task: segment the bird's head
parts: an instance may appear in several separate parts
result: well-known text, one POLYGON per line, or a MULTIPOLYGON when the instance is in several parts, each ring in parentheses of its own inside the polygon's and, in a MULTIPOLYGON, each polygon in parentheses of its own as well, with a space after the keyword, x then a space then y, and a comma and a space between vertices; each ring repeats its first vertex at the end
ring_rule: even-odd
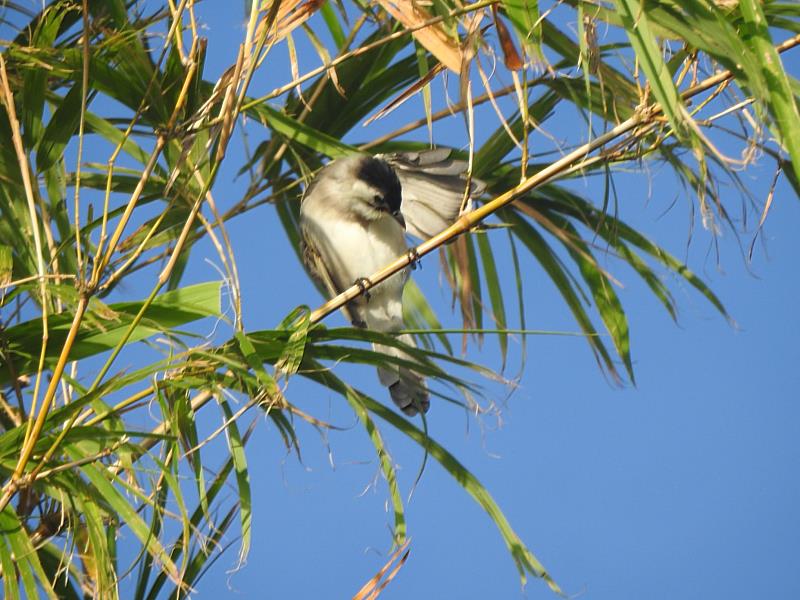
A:
POLYGON ((405 222, 401 212, 401 204, 402 198, 400 182, 394 170, 386 161, 372 157, 360 157, 353 164, 353 181, 352 210, 358 215, 368 221, 375 221, 390 215, 405 229, 405 222))

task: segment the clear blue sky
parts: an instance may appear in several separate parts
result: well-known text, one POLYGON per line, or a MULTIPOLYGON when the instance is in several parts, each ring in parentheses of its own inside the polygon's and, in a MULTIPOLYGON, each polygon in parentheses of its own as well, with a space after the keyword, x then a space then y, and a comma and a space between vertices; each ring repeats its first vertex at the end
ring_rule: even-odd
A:
MULTIPOLYGON (((619 291, 630 321, 637 387, 612 388, 600 374, 583 339, 545 336, 528 338, 528 355, 520 388, 502 408, 502 427, 489 418, 480 424, 455 407, 434 403, 429 414, 429 431, 479 477, 506 513, 516 530, 567 593, 590 599, 800 598, 800 571, 795 553, 800 541, 800 452, 798 274, 800 203, 782 183, 750 266, 741 254, 752 238, 752 229, 738 240, 727 229, 720 239, 721 266, 717 267, 709 234, 696 225, 687 251, 689 220, 685 192, 662 172, 652 178, 619 178, 620 216, 682 258, 712 286, 738 324, 731 327, 705 300, 672 277, 670 283, 681 310, 677 326, 630 271, 614 271, 626 287, 619 291)), ((340 398, 293 382, 286 393, 304 410, 350 428, 323 439, 317 431, 298 422, 304 462, 286 453, 275 429, 263 419, 248 449, 254 498, 253 546, 246 566, 229 574, 236 561, 235 544, 199 585, 198 599, 236 593, 243 598, 348 598, 384 564, 391 541, 387 495, 370 442, 340 398)), ((523 593, 513 562, 491 520, 437 464, 430 460, 406 512, 412 541, 409 561, 381 598, 554 598, 542 581, 531 580, 523 593)), ((295 305, 321 302, 280 231, 273 208, 265 206, 230 224, 241 276, 246 327, 251 330, 274 327, 295 305)), ((214 78, 233 61, 242 30, 241 2, 200 4, 210 43, 206 78, 214 78)), ((555 289, 529 256, 523 261, 528 327, 547 330, 577 330, 555 289)), ((410 490, 422 458, 419 448, 385 429, 405 494, 410 490)), ((436 258, 426 259, 419 281, 442 315, 449 312, 449 297, 438 282, 436 258)), ((200 259, 216 255, 211 247, 200 245, 188 275, 190 282, 216 278, 216 272, 200 259)), ((241 182, 233 182, 232 169, 222 176, 214 194, 222 207, 238 198, 241 182)), ((757 169, 744 179, 763 200, 772 172, 757 169)), ((480 352, 471 346, 469 358, 497 366, 497 344, 488 339, 480 352)), ((388 400, 371 370, 363 370, 361 385, 378 399, 388 400)), ((350 141, 364 141, 392 127, 379 124, 350 141)), ((492 119, 478 124, 480 138, 498 126, 492 119)), ((276 82, 255 78, 255 91, 272 89, 276 82)), ((288 64, 276 61, 276 77, 285 82, 288 64)), ((420 106, 415 100, 408 112, 391 118, 394 127, 420 106)), ((227 160, 233 168, 242 155, 233 150, 227 160)), ((452 144, 449 129, 437 128, 437 134, 452 144)), ((738 204, 734 190, 725 190, 726 198, 738 204)))

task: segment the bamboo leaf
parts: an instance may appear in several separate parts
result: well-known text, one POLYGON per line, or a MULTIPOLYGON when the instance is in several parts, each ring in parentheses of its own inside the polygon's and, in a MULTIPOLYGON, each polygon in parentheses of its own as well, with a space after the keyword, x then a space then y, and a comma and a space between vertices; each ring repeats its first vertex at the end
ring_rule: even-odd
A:
POLYGON ((614 0, 622 19, 622 24, 631 42, 633 48, 656 98, 659 102, 672 127, 679 139, 689 142, 699 150, 699 143, 690 126, 691 117, 687 113, 683 102, 673 81, 650 26, 647 12, 638 0, 614 0))
MULTIPOLYGON (((486 284, 491 303, 493 320, 501 331, 507 328, 506 314, 501 285, 488 235, 477 234, 476 237, 481 257, 486 284)), ((501 352, 503 368, 506 362, 508 347, 508 336, 501 332, 497 337, 501 352)))
POLYGON ((334 41, 336 48, 342 49, 345 43, 345 35, 335 11, 330 2, 325 2, 319 10, 334 41))
POLYGON ((84 518, 75 535, 76 541, 80 551, 80 557, 84 567, 84 572, 91 573, 95 588, 100 595, 107 595, 113 598, 117 597, 117 588, 114 576, 114 560, 103 525, 108 514, 98 509, 105 504, 97 501, 90 492, 85 499, 81 497, 76 499, 76 506, 84 518))
POLYGON ((227 424, 226 429, 229 451, 232 459, 238 487, 239 512, 241 527, 241 542, 238 560, 242 564, 248 555, 251 543, 252 501, 251 491, 244 444, 229 404, 225 397, 220 397, 219 404, 223 411, 227 424))
POLYGON ((382 435, 369 414, 363 395, 357 392, 319 364, 314 361, 309 363, 317 368, 308 376, 333 389, 344 396, 356 414, 369 437, 377 453, 383 475, 387 482, 394 512, 395 524, 393 534, 394 543, 400 545, 406 541, 406 526, 404 505, 398 484, 396 471, 390 455, 386 448, 382 435))
POLYGON ((576 242, 577 235, 573 227, 567 223, 562 223, 561 227, 566 231, 574 234, 572 243, 577 245, 581 252, 567 244, 567 248, 571 256, 579 266, 581 273, 591 292, 599 313, 613 342, 618 355, 622 358, 631 382, 635 384, 635 380, 630 351, 629 329, 625 312, 619 299, 613 288, 612 283, 603 273, 586 245, 581 242, 576 242))
POLYGON ((242 354, 250 368, 252 368, 260 385, 268 395, 273 395, 277 390, 277 386, 273 377, 267 373, 264 368, 262 360, 248 336, 240 332, 235 332, 235 338, 242 354))
POLYGON ((60 159, 68 142, 77 132, 80 120, 82 97, 82 87, 80 83, 76 83, 64 96, 45 129, 38 150, 36 160, 37 169, 41 172, 48 170, 56 161, 60 159))
POLYGON ((266 125, 292 142, 296 142, 316 151, 324 154, 330 158, 338 158, 354 154, 356 150, 333 137, 304 123, 298 121, 266 104, 262 104, 254 109, 265 119, 266 125))
POLYGON ((8 573, 17 573, 21 578, 27 598, 40 598, 40 591, 49 598, 55 600, 57 597, 40 563, 39 556, 34 547, 29 536, 12 507, 7 506, 0 514, 0 528, 14 555, 14 565, 17 569, 13 569, 8 573))
POLYGON ((0 243, 0 286, 8 285, 12 280, 13 260, 11 247, 0 243))
POLYGON ((299 366, 302 360, 306 345, 310 324, 310 310, 306 307, 299 307, 287 316, 278 327, 280 329, 286 329, 291 332, 288 339, 286 346, 279 359, 275 364, 275 368, 287 376, 296 373, 299 366))
MULTIPOLYGON (((210 316, 218 316, 221 311, 220 290, 222 285, 218 282, 207 282, 158 295, 148 310, 142 324, 130 335, 129 344, 169 330, 178 326, 210 316)), ((69 358, 75 360, 99 354, 114 348, 126 333, 129 326, 144 302, 124 302, 108 305, 115 316, 111 319, 103 319, 103 326, 81 328, 69 358)), ((36 368, 42 336, 42 326, 40 318, 8 328, 4 333, 10 342, 9 348, 18 375, 32 373, 36 368)), ((72 321, 72 314, 62 314, 51 317, 49 324, 49 338, 46 359, 53 362, 59 354, 72 321)), ((0 373, 0 384, 9 381, 8 371, 4 369, 0 373)))
POLYGON ((593 352, 598 362, 618 383, 621 379, 607 349, 599 337, 588 315, 583 307, 578 293, 571 282, 568 273, 538 232, 519 216, 512 211, 503 211, 502 215, 504 219, 514 225, 513 232, 535 257, 555 285, 565 301, 581 329, 586 335, 586 340, 593 352))
POLYGON ((780 135, 780 141, 789 154, 795 175, 800 179, 800 112, 787 75, 782 65, 780 56, 774 47, 765 15, 759 3, 754 0, 741 0, 740 5, 741 12, 750 34, 743 37, 749 43, 755 55, 761 57, 760 63, 766 85, 766 101, 775 120, 776 128, 780 135))
POLYGON ((542 32, 538 0, 503 0, 502 5, 517 33, 519 40, 526 49, 528 54, 537 59, 542 56, 541 46, 542 32))
MULTIPOLYGON (((114 478, 106 468, 93 464, 81 466, 81 471, 87 478, 97 492, 119 516, 120 521, 130 529, 160 566, 172 578, 177 580, 179 576, 179 571, 159 541, 149 535, 150 529, 129 501, 111 482, 114 478)), ((75 461, 82 458, 83 454, 71 446, 64 447, 75 461)))
MULTIPOLYGON (((403 310, 405 323, 413 324, 418 328, 426 328, 434 330, 442 329, 442 325, 440 321, 424 295, 414 280, 410 278, 405 285, 403 292, 403 310)), ((448 353, 453 354, 453 349, 447 337, 441 333, 436 333, 437 338, 447 351, 448 353)))
POLYGON ((561 590, 543 566, 517 535, 500 508, 486 489, 475 476, 448 451, 409 421, 401 417, 385 406, 365 395, 359 393, 359 399, 368 410, 393 426, 416 442, 441 464, 448 472, 473 498, 487 513, 497 527, 517 567, 522 583, 526 582, 528 573, 543 579, 552 590, 558 594, 562 594, 561 590))
POLYGON ((431 24, 426 27, 420 27, 431 20, 431 15, 423 7, 408 0, 378 0, 381 6, 407 29, 412 30, 412 36, 453 73, 460 74, 463 57, 458 38, 454 39, 448 34, 440 23, 431 24))
MULTIPOLYGON (((33 68, 26 69, 23 75, 22 105, 25 107, 21 114, 24 128, 24 137, 27 147, 32 148, 38 144, 43 133, 42 119, 48 79, 48 71, 40 65, 33 68)), ((33 27, 29 28, 30 38, 25 45, 34 48, 49 49, 55 42, 63 20, 71 12, 68 6, 52 5, 43 10, 33 27)))
POLYGON ((587 220, 590 227, 602 235, 606 239, 613 242, 615 237, 622 239, 645 252, 667 268, 681 277, 707 299, 726 319, 731 320, 731 317, 720 300, 704 282, 683 263, 677 259, 663 248, 657 245, 621 220, 599 211, 579 197, 568 193, 564 189, 548 186, 542 193, 548 197, 542 197, 535 201, 544 203, 581 220, 587 220), (561 197, 561 202, 556 205, 551 203, 552 197, 561 197))
POLYGON ((0 536, 0 564, 4 573, 3 582, 4 598, 11 600, 16 600, 21 598, 18 585, 18 579, 16 575, 16 568, 12 550, 7 546, 7 536, 0 536))

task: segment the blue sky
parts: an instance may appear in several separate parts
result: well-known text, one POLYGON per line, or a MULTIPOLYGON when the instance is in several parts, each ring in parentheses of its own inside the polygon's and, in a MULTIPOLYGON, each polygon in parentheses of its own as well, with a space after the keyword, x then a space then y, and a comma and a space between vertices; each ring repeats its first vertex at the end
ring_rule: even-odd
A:
MULTIPOLYGON (((614 388, 600 373, 584 339, 565 336, 530 336, 520 386, 506 402, 506 388, 489 388, 501 405, 501 419, 475 420, 456 407, 434 402, 428 417, 429 431, 481 480, 507 515, 513 527, 567 594, 596 600, 638 598, 727 599, 800 597, 800 574, 795 553, 800 542, 799 428, 800 322, 797 315, 800 203, 782 179, 751 264, 745 259, 756 219, 751 212, 748 231, 738 238, 727 229, 719 239, 721 261, 717 264, 710 234, 695 222, 690 242, 689 198, 664 169, 653 168, 648 176, 621 175, 617 180, 620 216, 678 256, 710 284, 737 323, 728 323, 700 296, 662 269, 678 302, 679 318, 676 325, 635 275, 609 262, 625 289, 618 290, 629 319, 637 387, 614 388)), ((341 398, 292 379, 286 395, 303 410, 346 428, 324 435, 298 421, 303 461, 287 453, 275 428, 261 416, 248 450, 254 509, 252 548, 246 564, 236 570, 236 542, 200 582, 197 597, 287 598, 344 598, 352 596, 385 562, 390 549, 392 517, 373 448, 341 398)), ((541 581, 531 580, 523 591, 514 564, 490 518, 443 469, 430 459, 407 507, 411 558, 381 598, 555 598, 541 581)), ((271 329, 298 304, 317 305, 322 301, 291 251, 272 206, 262 206, 229 224, 240 272, 247 330, 271 329)), ((214 79, 233 62, 244 28, 240 2, 199 4, 210 46, 205 78, 214 79)), ((528 255, 522 262, 527 324, 531 329, 577 331, 557 290, 528 255)), ((384 426, 405 496, 411 491, 423 458, 420 448, 384 426)), ((413 276, 449 326, 458 324, 438 272, 437 258, 430 257, 413 276)), ((233 176, 245 155, 234 141, 214 194, 222 209, 238 199, 246 182, 233 176)), ((218 279, 215 249, 203 242, 195 248, 186 283, 218 279)), ((370 140, 421 114, 417 98, 390 117, 356 133, 350 143, 370 140)), ((268 91, 291 77, 283 48, 253 81, 253 93, 268 91)), ((773 174, 766 162, 742 176, 758 200, 764 200, 773 174)), ((342 371, 379 400, 390 402, 372 369, 342 371)), ((496 343, 488 338, 481 349, 472 344, 466 357, 497 368, 500 362, 496 343)), ((435 128, 435 142, 458 145, 464 139, 462 123, 457 120, 435 128)), ((487 108, 477 122, 477 138, 483 139, 499 125, 487 108)), ((131 285, 118 293, 138 299, 151 288, 131 285)), ((514 342, 508 375, 515 375, 520 359, 519 343, 514 342)), ((723 188, 723 197, 738 207, 736 190, 723 188)), ((576 183, 592 199, 595 181, 576 183)), ((794 76, 800 73, 800 59, 787 57, 794 76)), ((497 258, 509 276, 507 252, 497 258)), ((332 315, 330 325, 342 324, 342 316, 332 315)), ((556 126, 575 131, 568 120, 556 126)))
MULTIPOLYGON (((583 339, 573 337, 531 336, 520 387, 502 408, 502 425, 489 418, 477 423, 459 409, 435 403, 429 414, 429 431, 479 477, 506 513, 515 528, 567 594, 590 598, 706 598, 798 597, 800 574, 794 553, 800 540, 800 503, 797 388, 800 383, 797 304, 800 203, 782 182, 751 264, 742 256, 753 236, 752 227, 738 239, 727 229, 719 239, 721 260, 717 265, 709 233, 695 223, 690 244, 688 200, 673 180, 657 168, 651 177, 619 177, 620 215, 691 265, 721 298, 736 324, 727 323, 705 300, 665 272, 680 309, 677 326, 631 272, 614 271, 626 288, 619 291, 630 321, 637 387, 613 388, 600 373, 583 339)), ((298 423, 304 462, 286 454, 275 429, 262 420, 248 449, 255 506, 253 544, 247 564, 234 574, 235 550, 223 556, 200 585, 198 597, 237 593, 241 597, 349 597, 384 564, 391 539, 387 496, 370 443, 338 397, 291 383, 288 396, 304 409, 350 429, 326 435, 298 423)), ((429 461, 406 512, 412 539, 410 560, 382 596, 387 599, 417 597, 470 598, 554 597, 543 583, 533 579, 522 591, 513 562, 491 520, 435 462, 429 461)), ((241 275, 246 325, 250 330, 272 327, 297 304, 321 301, 289 249, 271 207, 265 206, 230 224, 241 275)), ((537 330, 577 330, 555 288, 528 256, 523 263, 528 326, 537 330)), ((211 58, 206 75, 211 77, 232 62, 241 18, 206 6, 211 58)), ((419 448, 384 428, 406 494, 411 489, 422 459, 419 448)), ((436 259, 428 259, 415 276, 439 312, 447 315, 449 298, 438 280, 436 259)), ((421 108, 416 100, 409 109, 358 133, 361 142, 399 125, 421 108)), ((773 172, 764 167, 743 176, 757 198, 763 200, 773 172)), ((488 339, 481 351, 472 347, 467 357, 497 366, 497 344, 488 339)), ((353 375, 375 398, 388 400, 372 372, 353 375)), ((188 276, 201 280, 213 275, 213 270, 196 260, 188 276)), ((462 135, 458 124, 435 132, 448 143, 462 135)), ((479 138, 498 125, 489 114, 478 120, 479 138)), ((274 84, 256 79, 252 85, 269 91, 274 84)), ((734 190, 723 190, 723 196, 738 204, 734 190)), ((800 61, 789 59, 795 74, 800 61)))

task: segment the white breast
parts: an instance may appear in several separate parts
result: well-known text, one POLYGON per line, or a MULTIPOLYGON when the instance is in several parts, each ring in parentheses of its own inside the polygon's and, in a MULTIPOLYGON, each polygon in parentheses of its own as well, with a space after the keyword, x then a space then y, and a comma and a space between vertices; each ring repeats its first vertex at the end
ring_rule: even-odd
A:
MULTIPOLYGON (((390 216, 367 223, 351 220, 326 218, 324 224, 310 215, 304 215, 303 226, 313 239, 337 287, 342 290, 348 288, 358 279, 368 277, 406 252, 407 248, 402 227, 390 216)), ((371 294, 388 294, 400 298, 407 275, 406 269, 372 290, 371 294)))

